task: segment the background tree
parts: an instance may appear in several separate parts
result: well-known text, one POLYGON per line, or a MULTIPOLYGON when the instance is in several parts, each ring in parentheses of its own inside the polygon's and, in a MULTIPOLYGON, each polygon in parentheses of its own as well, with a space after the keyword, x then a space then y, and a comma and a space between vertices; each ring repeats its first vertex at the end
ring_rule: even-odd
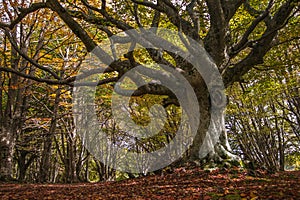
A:
POLYGON ((271 171, 276 170, 284 170, 289 163, 285 163, 285 159, 289 159, 289 155, 293 154, 299 150, 299 66, 299 62, 298 58, 299 52, 299 28, 292 25, 299 22, 299 17, 290 20, 291 24, 284 31, 280 31, 277 37, 278 43, 266 56, 263 64, 257 66, 246 76, 242 82, 235 84, 227 90, 230 95, 230 104, 227 109, 228 117, 227 121, 231 138, 238 142, 234 144, 240 146, 234 148, 240 154, 254 163, 258 166, 263 166, 271 171))

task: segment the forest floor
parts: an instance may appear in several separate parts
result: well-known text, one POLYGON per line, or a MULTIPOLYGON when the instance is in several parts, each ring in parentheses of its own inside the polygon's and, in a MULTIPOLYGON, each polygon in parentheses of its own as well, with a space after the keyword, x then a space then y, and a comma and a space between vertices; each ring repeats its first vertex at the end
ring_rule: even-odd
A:
POLYGON ((240 199, 244 200, 249 199, 300 199, 300 171, 294 171, 282 172, 270 175, 262 173, 255 177, 249 176, 244 172, 237 170, 217 170, 210 172, 197 169, 186 170, 182 169, 178 169, 171 174, 147 176, 142 178, 130 179, 117 182, 95 183, 59 184, 16 184, 0 183, 0 199, 4 200, 9 199, 102 199, 193 199, 240 199))

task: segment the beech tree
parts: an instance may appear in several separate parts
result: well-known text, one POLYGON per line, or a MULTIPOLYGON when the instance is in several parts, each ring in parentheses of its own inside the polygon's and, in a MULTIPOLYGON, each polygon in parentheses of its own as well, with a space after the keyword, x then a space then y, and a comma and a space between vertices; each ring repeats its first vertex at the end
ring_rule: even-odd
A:
MULTIPOLYGON (((281 42, 277 37, 279 31, 283 31, 288 24, 290 19, 299 15, 299 2, 295 0, 271 0, 267 1, 243 0, 205 0, 177 1, 165 0, 149 1, 145 0, 115 1, 89 1, 85 0, 73 1, 46 0, 39 2, 15 3, 10 5, 15 15, 0 22, 0 27, 5 33, 7 37, 11 37, 12 33, 27 15, 43 9, 55 14, 61 19, 55 18, 64 22, 66 29, 70 29, 81 41, 85 46, 88 52, 92 52, 102 40, 92 33, 96 28, 109 37, 118 32, 139 28, 162 27, 167 26, 190 37, 206 50, 214 62, 216 67, 222 76, 225 88, 238 81, 242 81, 244 75, 257 65, 264 62, 264 57, 270 50, 274 46, 281 42)), ((226 158, 231 155, 224 124, 223 109, 219 110, 220 120, 210 121, 212 103, 216 100, 211 98, 205 82, 202 76, 196 73, 192 65, 185 59, 162 49, 147 49, 149 56, 155 63, 162 64, 174 69, 179 69, 180 73, 188 80, 196 94, 201 117, 195 138, 187 156, 183 161, 199 161, 199 150, 207 133, 210 122, 217 129, 222 131, 219 142, 211 148, 210 157, 218 159, 226 158), (174 62, 170 62, 167 56, 171 57, 174 62)), ((61 78, 54 69, 41 66, 22 49, 15 46, 18 54, 33 65, 45 71, 51 78, 42 78, 29 74, 25 74, 18 69, 10 67, 1 67, 1 71, 7 72, 40 82, 51 84, 66 84, 72 86, 76 76, 61 78)), ((105 63, 112 61, 105 73, 112 75, 99 81, 99 85, 118 81, 122 75, 139 64, 132 54, 127 54, 124 59, 113 60, 103 49, 99 48, 102 56, 98 58, 105 63)), ((167 96, 166 101, 176 105, 178 103, 170 91, 158 84, 152 83, 145 87, 140 88, 133 95, 143 95, 147 94, 167 96)), ((6 152, 10 144, 1 138, 1 154, 10 159, 11 154, 6 152)), ((1 128, 1 134, 12 135, 7 129, 1 128)), ((5 170, 2 166, 0 174, 4 175, 5 170)), ((224 97, 220 96, 222 102, 224 97)), ((83 76, 87 74, 78 74, 83 76)))

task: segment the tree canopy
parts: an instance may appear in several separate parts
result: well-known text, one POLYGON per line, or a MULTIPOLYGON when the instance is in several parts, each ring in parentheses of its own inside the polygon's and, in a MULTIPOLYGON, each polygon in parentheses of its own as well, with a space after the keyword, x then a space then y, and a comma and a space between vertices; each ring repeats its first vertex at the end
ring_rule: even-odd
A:
MULTIPOLYGON (((1 114, 0 127, 0 179, 8 179, 15 177, 40 182, 104 180, 137 176, 137 174, 123 173, 94 158, 86 148, 85 140, 78 139, 74 121, 73 98, 75 81, 87 79, 98 73, 102 73, 97 83, 97 92, 86 99, 95 97, 96 111, 101 127, 110 139, 121 146, 125 143, 128 151, 139 152, 152 152, 171 143, 179 129, 184 106, 195 110, 199 107, 200 119, 194 124, 198 124, 194 139, 185 154, 181 156, 180 164, 190 162, 203 166, 199 157, 201 147, 209 137, 208 147, 206 160, 223 161, 235 160, 240 161, 237 156, 275 170, 284 169, 285 161, 293 163, 299 162, 299 82, 299 2, 295 0, 190 0, 159 0, 155 1, 141 0, 62 1, 58 0, 9 0, 0 2, 0 28, 0 83, 1 114), (153 80, 136 89, 131 95, 130 106, 130 114, 134 122, 142 126, 151 123, 149 111, 153 105, 159 104, 166 109, 167 123, 155 136, 147 138, 135 138, 117 124, 110 108, 113 91, 124 74, 140 65, 145 66, 140 74, 153 80), (212 94, 203 77, 197 72, 188 58, 163 48, 162 43, 168 43, 168 37, 160 37, 158 32, 152 31, 153 37, 146 35, 154 28, 165 28, 178 33, 178 46, 172 46, 174 50, 185 49, 187 54, 205 49, 208 54, 213 67, 220 74, 224 87, 215 87, 212 94), (186 105, 180 105, 177 96, 159 82, 159 71, 154 64, 166 65, 166 70, 176 70, 187 80, 196 95, 197 106, 186 100, 186 105), (151 43, 154 47, 130 51, 138 45, 131 42, 129 50, 120 57, 114 56, 114 50, 126 43, 130 43, 134 33, 139 33, 139 45, 151 43), (107 65, 105 71, 99 68, 82 69, 89 54, 96 52, 99 60, 107 65), (225 87, 228 98, 226 125, 225 127, 223 102, 227 100, 222 91, 225 87), (109 53, 100 45, 109 40, 112 53, 109 53), (212 112, 211 107, 222 104, 218 110, 212 112), (117 35, 130 30, 133 35, 117 35)), ((126 87, 118 92, 124 94, 131 90, 130 86, 142 80, 133 77, 126 87)), ((106 159, 113 157, 111 153, 106 159)))

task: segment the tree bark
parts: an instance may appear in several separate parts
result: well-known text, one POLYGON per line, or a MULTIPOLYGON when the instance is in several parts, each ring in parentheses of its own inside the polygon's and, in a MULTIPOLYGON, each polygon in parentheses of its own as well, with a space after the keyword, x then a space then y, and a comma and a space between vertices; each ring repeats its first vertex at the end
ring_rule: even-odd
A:
POLYGON ((48 182, 50 179, 51 159, 52 145, 54 135, 56 130, 58 110, 60 98, 61 91, 59 87, 56 92, 55 101, 54 103, 53 116, 51 120, 51 124, 48 132, 46 136, 43 148, 40 167, 39 182, 48 182))
POLYGON ((14 135, 13 130, 12 130, 9 128, 1 127, 0 138, 1 138, 0 145, 0 180, 7 181, 9 181, 13 179, 12 177, 13 171, 13 158, 15 143, 14 135))
MULTIPOLYGON (((13 74, 9 80, 8 83, 9 88, 6 97, 7 98, 6 102, 1 99, 1 108, 4 103, 5 105, 5 109, 1 109, 2 111, 0 121, 0 165, 0 178, 4 180, 8 180, 8 181, 13 179, 13 158, 15 147, 17 131, 21 126, 21 107, 23 99, 21 98, 22 90, 18 88, 18 82, 20 77, 14 74, 13 74)), ((16 50, 13 47, 11 50, 10 67, 13 69, 18 69, 20 61, 19 57, 16 50)), ((17 36, 16 31, 11 35, 16 38, 17 36)), ((3 83, 7 81, 3 80, 3 83)))

